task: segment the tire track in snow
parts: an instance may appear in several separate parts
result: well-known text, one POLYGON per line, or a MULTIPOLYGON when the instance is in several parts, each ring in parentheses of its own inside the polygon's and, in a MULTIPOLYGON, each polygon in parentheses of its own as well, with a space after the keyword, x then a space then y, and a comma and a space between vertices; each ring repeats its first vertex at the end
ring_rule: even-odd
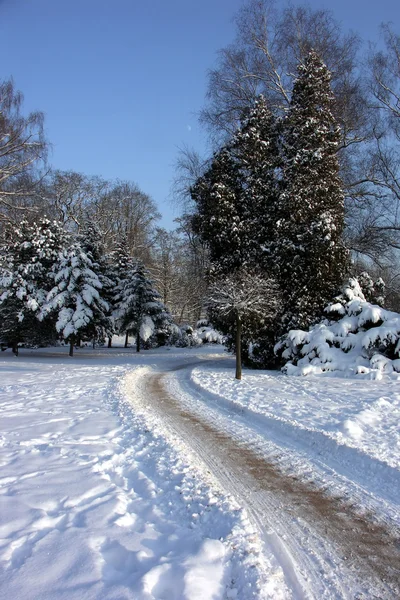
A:
MULTIPOLYGON (((400 597, 400 554, 398 546, 390 531, 355 513, 351 506, 296 478, 282 474, 277 466, 227 434, 182 406, 164 387, 165 374, 156 373, 145 376, 140 383, 136 382, 135 397, 144 400, 148 409, 157 414, 161 421, 194 451, 227 491, 248 510, 266 544, 273 552, 280 564, 296 599, 314 598, 320 600, 327 598, 392 599, 400 597)), ((184 369, 195 365, 186 364, 171 370, 184 369)))

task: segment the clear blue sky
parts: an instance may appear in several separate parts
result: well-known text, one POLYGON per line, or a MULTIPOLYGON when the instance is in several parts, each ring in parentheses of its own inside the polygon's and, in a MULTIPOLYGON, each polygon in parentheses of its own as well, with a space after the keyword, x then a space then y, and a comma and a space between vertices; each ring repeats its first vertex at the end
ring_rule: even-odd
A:
MULTIPOLYGON (((155 199, 163 216, 163 225, 170 228, 175 214, 168 198, 178 148, 186 144, 201 150, 204 144, 196 115, 204 102, 207 80, 207 70, 215 65, 216 51, 233 40, 235 33, 232 18, 242 4, 242 0, 0 0, 0 49, 1 63, 0 78, 14 77, 17 88, 24 93, 26 110, 39 109, 45 113, 47 134, 54 147, 50 162, 58 169, 79 171, 91 175, 132 180, 155 199)), ((400 13, 399 0, 311 0, 310 6, 329 8, 346 29, 358 31, 364 39, 376 39, 380 22, 392 21, 398 31, 400 13)))

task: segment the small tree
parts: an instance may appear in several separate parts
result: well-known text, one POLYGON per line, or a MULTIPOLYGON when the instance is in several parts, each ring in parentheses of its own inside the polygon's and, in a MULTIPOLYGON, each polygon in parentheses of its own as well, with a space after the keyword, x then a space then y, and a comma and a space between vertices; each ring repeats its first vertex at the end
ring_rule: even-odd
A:
POLYGON ((241 269, 215 282, 211 287, 207 304, 211 313, 218 314, 231 320, 234 324, 236 336, 236 379, 240 380, 242 376, 241 353, 242 325, 248 326, 253 321, 261 322, 267 319, 272 319, 277 313, 279 301, 279 295, 277 285, 273 279, 266 278, 258 274, 250 274, 241 269))
POLYGON ((121 332, 130 333, 134 334, 136 338, 136 346, 137 352, 140 352, 141 341, 145 343, 149 341, 151 337, 156 337, 158 345, 160 342, 160 338, 166 339, 169 335, 172 318, 168 310, 162 302, 159 293, 156 291, 147 271, 142 263, 138 263, 134 271, 132 271, 129 278, 122 282, 120 294, 116 311, 116 316, 119 323, 121 332))

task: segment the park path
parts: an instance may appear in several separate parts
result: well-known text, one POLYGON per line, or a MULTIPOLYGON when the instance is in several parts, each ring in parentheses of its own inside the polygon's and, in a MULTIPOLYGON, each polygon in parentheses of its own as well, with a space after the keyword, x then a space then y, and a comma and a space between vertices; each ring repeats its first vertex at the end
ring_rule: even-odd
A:
POLYGON ((198 366, 199 362, 171 365, 168 372, 146 371, 138 382, 137 374, 127 376, 126 389, 131 401, 157 416, 163 426, 185 443, 194 455, 218 481, 221 486, 245 508, 256 525, 268 551, 273 553, 283 569, 287 583, 296 599, 329 599, 388 600, 400 598, 400 546, 392 531, 365 515, 359 514, 352 505, 325 493, 322 489, 283 473, 278 466, 229 433, 218 428, 209 418, 205 419, 184 405, 167 390, 166 382, 168 377, 180 370, 198 366), (135 376, 135 383, 130 385, 129 378, 135 376))

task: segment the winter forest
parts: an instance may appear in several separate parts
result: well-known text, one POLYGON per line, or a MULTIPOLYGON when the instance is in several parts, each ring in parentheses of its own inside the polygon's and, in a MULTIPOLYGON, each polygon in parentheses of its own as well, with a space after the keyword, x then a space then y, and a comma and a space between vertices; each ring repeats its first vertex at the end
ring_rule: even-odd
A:
POLYGON ((189 346, 223 339, 228 349, 236 353, 238 379, 242 363, 250 367, 308 371, 352 370, 356 372, 400 371, 400 256, 400 109, 400 38, 393 24, 382 24, 379 48, 343 31, 330 12, 299 5, 273 11, 269 0, 250 0, 237 15, 235 43, 220 50, 217 63, 209 73, 207 97, 200 119, 209 136, 209 156, 202 156, 189 147, 179 153, 172 195, 182 209, 174 232, 157 226, 159 216, 155 202, 132 181, 106 181, 100 176, 52 169, 48 159, 49 140, 45 139, 42 113, 26 114, 17 81, 3 80, 0 86, 0 340, 3 348, 40 347, 64 343, 71 354, 81 343, 112 346, 113 335, 122 336, 139 350, 164 345, 189 346))

